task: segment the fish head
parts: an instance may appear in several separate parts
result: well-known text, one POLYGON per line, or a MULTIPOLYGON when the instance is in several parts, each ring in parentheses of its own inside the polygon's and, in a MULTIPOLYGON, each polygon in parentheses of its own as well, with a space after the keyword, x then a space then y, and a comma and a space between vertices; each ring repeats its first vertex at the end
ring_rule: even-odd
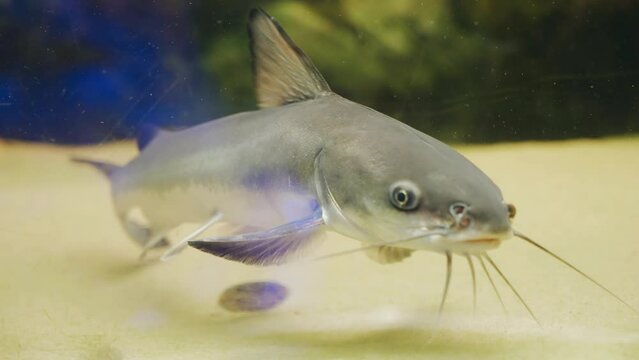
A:
POLYGON ((384 243, 398 242, 396 246, 456 253, 477 253, 498 246, 501 241, 512 236, 511 220, 514 216, 514 206, 505 203, 500 189, 490 180, 488 176, 467 159, 449 146, 412 128, 386 117, 382 122, 369 122, 360 129, 351 133, 320 155, 317 180, 320 188, 319 193, 326 223, 345 235, 363 240, 384 243), (378 132, 380 136, 372 136, 371 132, 378 132), (401 242, 411 238, 415 240, 401 242))

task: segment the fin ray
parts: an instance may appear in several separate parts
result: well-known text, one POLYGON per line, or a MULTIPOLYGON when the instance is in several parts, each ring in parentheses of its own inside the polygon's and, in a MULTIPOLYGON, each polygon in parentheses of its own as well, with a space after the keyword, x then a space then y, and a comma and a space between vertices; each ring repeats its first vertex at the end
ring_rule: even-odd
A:
POLYGON ((289 261, 291 257, 298 254, 312 244, 321 227, 324 223, 320 211, 316 211, 312 216, 287 224, 264 231, 223 237, 217 237, 188 242, 189 245, 199 250, 230 260, 258 266, 280 265, 289 261))

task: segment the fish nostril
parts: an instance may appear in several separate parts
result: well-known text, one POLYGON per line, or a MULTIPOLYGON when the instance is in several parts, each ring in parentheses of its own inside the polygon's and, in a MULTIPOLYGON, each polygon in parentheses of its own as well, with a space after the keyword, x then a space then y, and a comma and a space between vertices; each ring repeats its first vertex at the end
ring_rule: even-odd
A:
POLYGON ((507 209, 509 218, 512 219, 515 217, 516 213, 516 208, 514 205, 510 204, 506 204, 507 209))
POLYGON ((468 227, 472 224, 472 220, 469 214, 469 206, 465 204, 461 203, 453 203, 449 208, 450 213, 453 217, 455 225, 459 228, 463 229, 468 227))
POLYGON ((450 210, 451 214, 456 215, 454 216, 463 215, 466 211, 467 207, 463 204, 457 203, 459 204, 455 204, 451 205, 450 210))

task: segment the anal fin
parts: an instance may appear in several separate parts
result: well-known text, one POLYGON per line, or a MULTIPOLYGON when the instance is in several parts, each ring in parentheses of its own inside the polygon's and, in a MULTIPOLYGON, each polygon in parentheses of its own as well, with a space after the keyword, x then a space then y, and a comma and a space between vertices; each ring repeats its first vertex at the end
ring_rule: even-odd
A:
POLYGON ((399 262, 406 258, 410 256, 414 250, 404 248, 389 246, 378 246, 380 247, 373 248, 366 251, 366 254, 373 260, 379 263, 383 264, 387 264, 399 262))

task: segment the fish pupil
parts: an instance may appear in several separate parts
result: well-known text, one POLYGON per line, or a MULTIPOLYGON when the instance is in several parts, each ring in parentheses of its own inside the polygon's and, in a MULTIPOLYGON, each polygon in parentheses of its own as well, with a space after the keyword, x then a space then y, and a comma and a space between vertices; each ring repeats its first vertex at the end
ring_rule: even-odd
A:
POLYGON ((408 196, 405 190, 401 190, 396 193, 396 199, 400 204, 404 204, 407 202, 408 196))

